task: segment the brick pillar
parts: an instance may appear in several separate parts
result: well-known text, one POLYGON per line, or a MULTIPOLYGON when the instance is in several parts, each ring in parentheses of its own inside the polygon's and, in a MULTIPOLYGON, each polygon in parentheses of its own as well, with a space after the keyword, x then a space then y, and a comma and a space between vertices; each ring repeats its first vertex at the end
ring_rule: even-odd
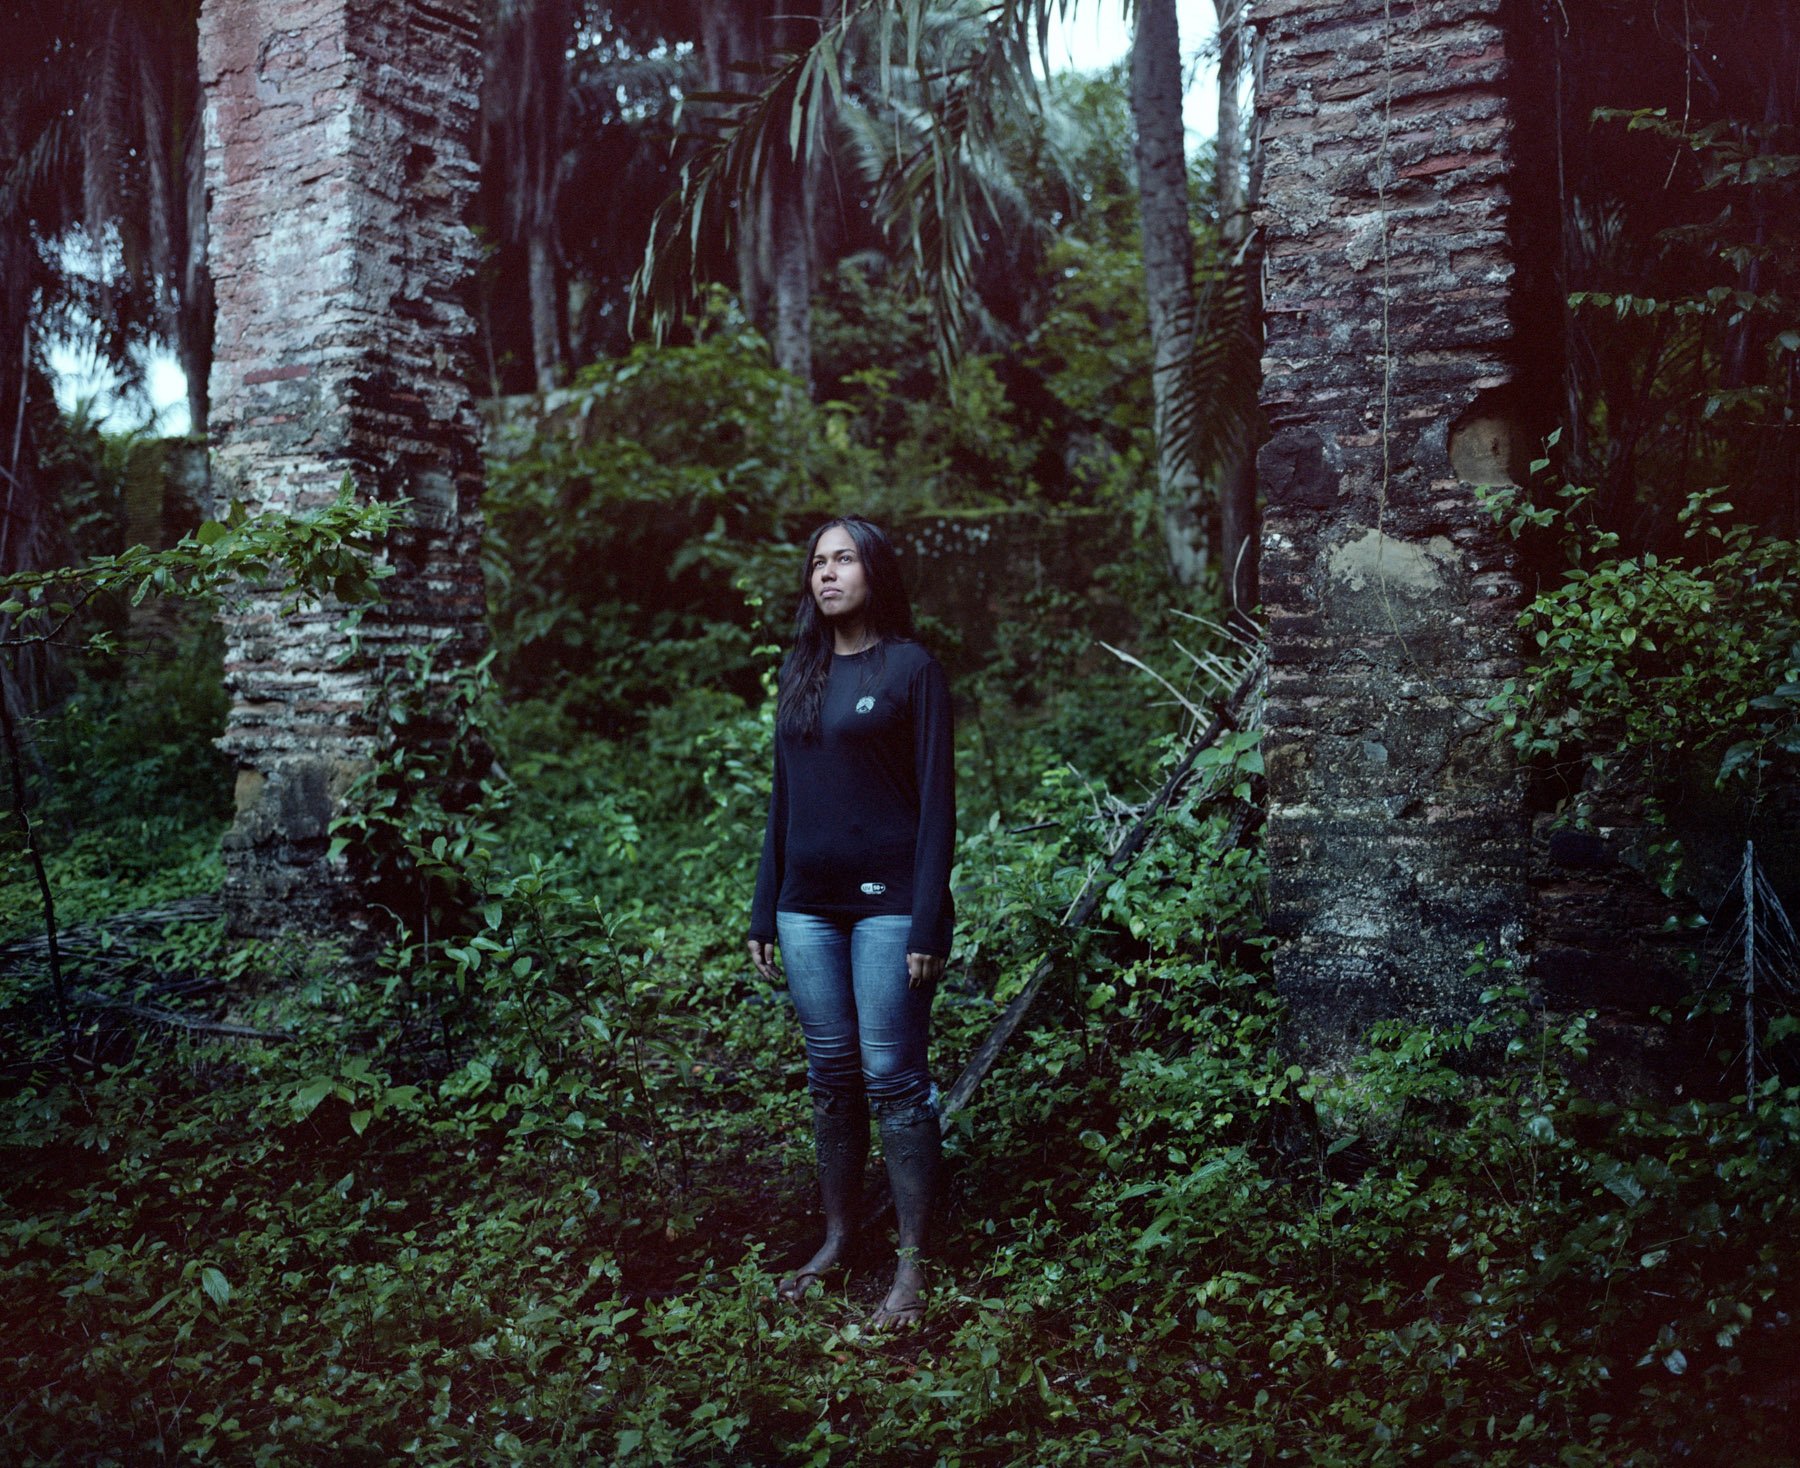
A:
POLYGON ((1268 45, 1258 110, 1266 154, 1259 222, 1265 237, 1267 334, 1262 401, 1272 434, 1257 463, 1266 505, 1262 568, 1272 667, 1267 712, 1272 925, 1282 940, 1275 972, 1308 1042, 1329 1050, 1378 1016, 1444 1017, 1468 1009, 1474 989, 1462 973, 1475 943, 1492 953, 1516 947, 1525 910, 1522 786, 1508 753, 1493 739, 1482 705, 1517 665, 1514 623, 1521 592, 1508 551, 1478 504, 1472 483, 1516 478, 1530 453, 1511 411, 1514 257, 1507 232, 1513 157, 1500 0, 1257 0, 1252 14, 1268 45))
POLYGON ((361 912, 344 863, 328 861, 327 824, 377 741, 366 703, 382 663, 417 645, 437 645, 441 667, 468 660, 484 639, 479 561, 480 439, 465 366, 474 328, 460 296, 478 255, 462 216, 477 183, 469 143, 478 90, 477 0, 204 0, 200 24, 211 271, 217 290, 216 349, 210 382, 215 501, 244 500, 253 511, 301 512, 330 500, 347 474, 362 496, 411 499, 406 526, 382 552, 395 564, 384 608, 364 621, 354 657, 338 605, 283 617, 275 589, 245 587, 224 610, 225 672, 232 703, 222 746, 238 761, 236 821, 225 841, 227 911, 240 931, 355 929, 361 912))

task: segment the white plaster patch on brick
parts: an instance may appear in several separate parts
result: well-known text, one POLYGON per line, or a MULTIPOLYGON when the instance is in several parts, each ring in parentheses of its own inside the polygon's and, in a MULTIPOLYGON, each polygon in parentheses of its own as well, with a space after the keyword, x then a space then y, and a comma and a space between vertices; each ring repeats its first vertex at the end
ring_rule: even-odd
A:
POLYGON ((1418 595, 1439 592, 1446 584, 1445 571, 1456 562, 1455 546, 1446 536, 1435 536, 1423 543, 1396 540, 1372 528, 1331 551, 1327 560, 1330 579, 1342 582, 1355 593, 1371 585, 1385 584, 1391 589, 1418 595))
POLYGON ((1383 233, 1383 222, 1379 213, 1364 216, 1354 223, 1350 239, 1344 249, 1353 270, 1362 271, 1381 253, 1383 233))

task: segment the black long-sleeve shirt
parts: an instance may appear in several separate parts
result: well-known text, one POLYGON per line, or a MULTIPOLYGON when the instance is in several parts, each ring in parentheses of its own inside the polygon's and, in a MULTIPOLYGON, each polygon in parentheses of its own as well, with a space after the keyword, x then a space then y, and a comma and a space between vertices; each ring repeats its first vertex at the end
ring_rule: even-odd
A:
POLYGON ((949 957, 954 914, 949 888, 955 821, 952 715, 947 681, 937 661, 916 642, 894 641, 856 655, 834 655, 818 730, 811 739, 776 731, 773 787, 748 936, 774 942, 777 910, 852 917, 911 913, 909 951, 949 957))

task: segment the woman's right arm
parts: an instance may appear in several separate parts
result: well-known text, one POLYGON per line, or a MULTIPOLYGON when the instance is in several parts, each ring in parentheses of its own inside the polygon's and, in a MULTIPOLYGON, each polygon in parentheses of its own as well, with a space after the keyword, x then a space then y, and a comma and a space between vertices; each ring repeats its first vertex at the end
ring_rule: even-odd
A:
POLYGON ((776 955, 777 934, 776 907, 782 883, 787 812, 786 772, 778 735, 775 741, 773 778, 762 852, 755 886, 748 941, 748 951, 754 966, 765 979, 777 978, 776 955))

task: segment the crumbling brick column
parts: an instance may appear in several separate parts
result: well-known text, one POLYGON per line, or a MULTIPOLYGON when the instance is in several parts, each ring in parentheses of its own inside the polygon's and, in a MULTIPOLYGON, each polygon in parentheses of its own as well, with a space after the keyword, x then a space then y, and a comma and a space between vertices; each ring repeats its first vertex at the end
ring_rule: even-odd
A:
POLYGON ((368 704, 382 666, 412 647, 432 646, 444 671, 470 659, 483 641, 483 599, 478 560, 479 430, 464 365, 473 327, 460 295, 476 264, 477 246, 461 219, 477 180, 469 146, 479 81, 478 0, 204 0, 200 24, 211 271, 217 290, 216 349, 210 382, 215 502, 242 500, 254 511, 302 512, 330 501, 347 475, 360 496, 410 499, 406 526, 383 551, 395 566, 383 608, 364 619, 355 649, 337 604, 283 617, 277 587, 244 587, 222 614, 231 715, 221 744, 238 761, 237 818, 225 842, 227 910, 239 931, 356 929, 362 913, 344 862, 328 860, 328 823, 378 740, 368 704))
POLYGON ((1519 778, 1483 707, 1517 665, 1515 622, 1521 591, 1508 551, 1477 501, 1474 485, 1518 477, 1523 435, 1510 415, 1515 262, 1507 233, 1513 170, 1502 0, 1257 0, 1252 13, 1268 47, 1258 105, 1265 157, 1259 224, 1265 234, 1267 335, 1262 401, 1272 433, 1257 465, 1266 502, 1262 582, 1271 653, 1267 746, 1272 923, 1282 942, 1275 968, 1304 1040, 1330 1050, 1379 1016, 1444 1018, 1467 1009, 1479 984, 1463 977, 1471 949, 1510 952, 1522 937, 1525 830, 1519 778))

